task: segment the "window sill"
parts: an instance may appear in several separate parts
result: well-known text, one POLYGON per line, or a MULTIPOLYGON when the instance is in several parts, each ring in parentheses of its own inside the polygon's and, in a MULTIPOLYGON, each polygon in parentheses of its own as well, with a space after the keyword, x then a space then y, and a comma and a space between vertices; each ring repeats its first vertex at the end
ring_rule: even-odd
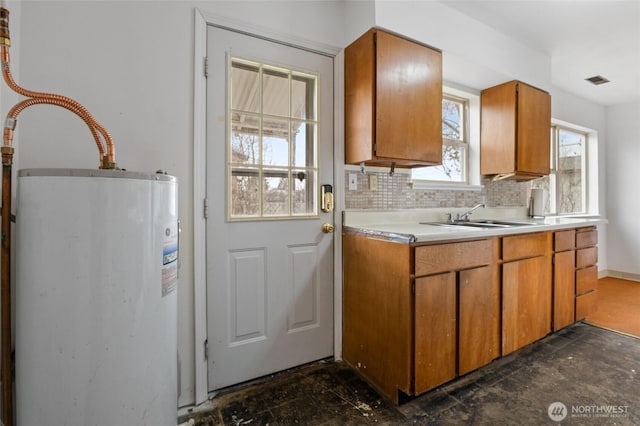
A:
POLYGON ((429 181, 425 181, 415 180, 410 182, 412 189, 427 190, 446 190, 469 191, 480 191, 483 189, 483 185, 476 185, 456 183, 435 182, 429 181))

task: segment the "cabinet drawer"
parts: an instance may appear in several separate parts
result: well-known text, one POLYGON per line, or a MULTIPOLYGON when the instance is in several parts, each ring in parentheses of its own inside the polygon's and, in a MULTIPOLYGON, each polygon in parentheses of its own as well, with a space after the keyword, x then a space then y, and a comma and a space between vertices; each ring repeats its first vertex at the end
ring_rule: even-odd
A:
POLYGON ((527 234, 504 237, 502 241, 502 257, 504 261, 509 261, 545 255, 549 253, 550 249, 550 232, 527 234))
POLYGON ((415 275, 420 276, 437 273, 464 269, 478 266, 489 265, 492 261, 492 239, 455 243, 441 244, 426 246, 415 247, 415 275))
POLYGON ((576 235, 576 231, 572 229, 573 230, 562 231, 558 231, 554 233, 554 251, 558 252, 563 251, 571 250, 575 248, 576 235))
POLYGON ((576 271, 576 294, 579 295, 595 289, 597 286, 598 274, 596 265, 585 268, 576 271))
POLYGON ((576 232, 576 248, 580 248, 591 247, 597 245, 597 231, 595 227, 580 229, 576 232))
POLYGON ((576 321, 582 320, 590 315, 594 311, 597 299, 597 289, 592 291, 584 294, 576 298, 576 321))
POLYGON ((576 268, 578 269, 597 264, 597 247, 590 247, 588 248, 578 249, 576 252, 576 268))

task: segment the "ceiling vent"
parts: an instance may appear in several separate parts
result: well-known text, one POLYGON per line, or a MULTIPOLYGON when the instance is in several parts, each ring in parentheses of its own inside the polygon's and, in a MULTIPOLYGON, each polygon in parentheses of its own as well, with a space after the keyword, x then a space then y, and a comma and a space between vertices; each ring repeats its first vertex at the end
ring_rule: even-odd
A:
POLYGON ((610 82, 609 80, 599 75, 594 76, 589 78, 584 79, 595 85, 601 85, 610 82))

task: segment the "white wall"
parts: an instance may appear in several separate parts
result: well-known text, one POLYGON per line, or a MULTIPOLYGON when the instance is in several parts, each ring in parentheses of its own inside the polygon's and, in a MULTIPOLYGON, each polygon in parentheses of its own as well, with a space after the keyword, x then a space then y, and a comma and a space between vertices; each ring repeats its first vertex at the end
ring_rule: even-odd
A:
POLYGON ((607 241, 608 253, 608 270, 640 276, 640 221, 638 220, 640 211, 640 200, 638 188, 638 159, 640 159, 640 102, 607 107, 608 144, 607 153, 607 196, 609 207, 607 214, 609 220, 607 241))
MULTIPOLYGON (((554 120, 559 120, 581 128, 581 130, 589 132, 587 157, 588 161, 587 168, 589 176, 594 178, 589 180, 589 213, 594 214, 607 218, 610 210, 607 206, 611 205, 608 197, 607 184, 607 152, 616 143, 608 137, 607 128, 606 108, 579 97, 570 94, 554 86, 552 90, 552 116, 554 120)), ((598 256, 598 270, 605 271, 608 267, 608 243, 607 232, 609 227, 606 223, 598 226, 599 251, 598 256)))
MULTIPOLYGON (((310 1, 306 2, 168 1, 145 2, 141 1, 28 1, 22 2, 21 25, 12 23, 12 33, 18 29, 12 50, 20 70, 17 80, 25 88, 63 94, 81 102, 112 134, 116 145, 116 158, 120 167, 137 171, 155 171, 161 168, 178 177, 180 188, 180 214, 182 225, 178 336, 180 349, 181 373, 180 405, 193 403, 194 394, 193 252, 192 196, 193 140, 193 72, 194 8, 199 7, 208 12, 225 16, 253 25, 270 28, 276 32, 339 47, 343 44, 344 17, 341 2, 310 1)), ((99 157, 92 138, 83 122, 68 111, 49 106, 35 106, 20 114, 16 136, 17 168, 48 167, 97 168, 99 157)), ((2 101, 3 114, 12 105, 2 101)))
MULTIPOLYGON (((251 25, 269 28, 276 32, 337 47, 345 46, 370 25, 380 25, 445 50, 445 79, 477 90, 515 77, 550 90, 550 70, 548 58, 437 2, 239 1, 194 2, 190 1, 27 1, 22 2, 20 29, 12 50, 19 59, 17 81, 29 89, 61 93, 82 102, 114 136, 118 165, 130 170, 153 171, 161 168, 178 177, 180 185, 180 210, 182 233, 178 328, 181 366, 180 406, 194 401, 193 242, 193 180, 193 92, 194 7, 251 25), (465 31, 444 31, 443 24, 452 23, 469 26, 465 31)), ((98 156, 89 132, 78 118, 67 112, 47 106, 36 106, 21 114, 16 137, 19 167, 59 167, 94 168, 98 166, 98 156)), ((583 125, 592 128, 601 126, 599 113, 589 113, 583 125)), ((570 105, 571 96, 563 94, 563 104, 570 105)), ((10 107, 3 100, 3 114, 10 107)), ((340 67, 336 72, 337 80, 342 78, 340 67)))

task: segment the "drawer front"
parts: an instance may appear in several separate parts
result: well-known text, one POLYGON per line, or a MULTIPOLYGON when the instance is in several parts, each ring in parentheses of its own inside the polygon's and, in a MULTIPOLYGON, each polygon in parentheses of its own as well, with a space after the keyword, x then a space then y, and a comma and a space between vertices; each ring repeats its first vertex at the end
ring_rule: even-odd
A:
POLYGON ((504 261, 508 261, 533 257, 549 254, 551 247, 551 233, 547 232, 542 233, 526 234, 504 237, 502 241, 502 257, 504 261))
POLYGON ((576 294, 579 295, 595 289, 597 288, 598 275, 597 266, 594 265, 586 268, 582 269, 576 271, 576 294))
POLYGON ((578 269, 597 264, 597 247, 590 247, 588 248, 578 249, 576 252, 576 268, 578 269))
POLYGON ((597 245, 597 231, 595 227, 591 228, 579 229, 576 233, 576 247, 578 248, 591 247, 597 245))
POLYGON ((441 244, 426 246, 420 246, 415 248, 415 275, 419 276, 463 269, 491 264, 492 262, 493 244, 491 239, 456 243, 441 244))
POLYGON ((580 296, 576 297, 576 321, 578 321, 588 317, 594 311, 597 299, 597 290, 595 290, 580 296))
POLYGON ((554 251, 558 252, 563 251, 571 250, 575 248, 576 236, 576 230, 568 230, 566 231, 558 231, 554 233, 554 251))

